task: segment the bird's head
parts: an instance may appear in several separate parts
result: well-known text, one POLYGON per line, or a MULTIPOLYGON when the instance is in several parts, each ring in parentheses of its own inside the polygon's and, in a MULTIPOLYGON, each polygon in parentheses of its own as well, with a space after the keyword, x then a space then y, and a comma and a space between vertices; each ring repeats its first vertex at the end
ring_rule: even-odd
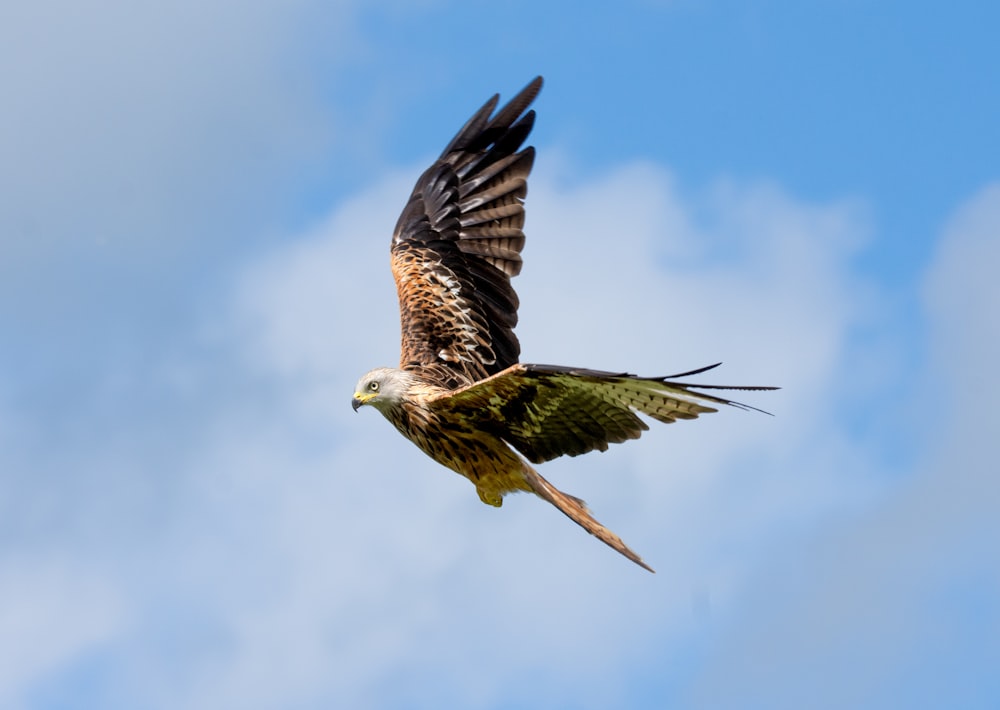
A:
POLYGON ((376 368, 363 375, 358 382, 352 400, 352 407, 356 412, 361 406, 370 405, 384 413, 389 409, 396 406, 405 396, 410 386, 412 375, 402 370, 390 368, 376 368))

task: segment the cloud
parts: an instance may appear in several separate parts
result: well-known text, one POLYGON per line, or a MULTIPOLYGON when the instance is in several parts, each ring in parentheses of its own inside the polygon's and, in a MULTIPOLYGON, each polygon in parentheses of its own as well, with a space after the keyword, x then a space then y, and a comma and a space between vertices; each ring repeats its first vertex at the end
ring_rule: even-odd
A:
POLYGON ((1000 393, 992 371, 1000 354, 1000 330, 993 315, 1000 304, 1000 291, 990 270, 1000 256, 1000 188, 990 185, 959 208, 945 231, 926 279, 925 301, 929 314, 931 364, 912 403, 923 411, 921 430, 913 435, 913 445, 923 452, 918 469, 889 490, 876 506, 862 515, 842 521, 761 572, 737 612, 741 620, 726 634, 696 687, 692 706, 731 707, 882 707, 889 705, 989 707, 1000 692, 993 668, 1000 653, 1000 622, 994 602, 1000 589, 1000 569, 993 543, 1000 531, 1000 486, 986 449, 993 435, 992 403, 1000 393))
MULTIPOLYGON (((169 342, 175 344, 206 298, 218 290, 237 249, 253 249, 290 216, 315 173, 314 163, 337 154, 337 146, 351 143, 309 82, 297 80, 319 55, 332 71, 349 56, 353 6, 346 2, 331 3, 305 17, 313 2, 234 2, 223 0, 142 5, 114 0, 87 4, 47 0, 37 3, 6 3, 0 11, 0 57, 5 109, 0 116, 0 279, 0 320, 7 338, 0 360, 0 387, 29 410, 67 395, 84 401, 99 398, 106 365, 118 377, 142 377, 141 369, 169 342), (325 37, 300 31, 307 21, 331 21, 325 37)), ((59 416, 54 406, 45 415, 59 416)))
MULTIPOLYGON (((540 167, 531 187, 525 271, 517 281, 523 304, 520 331, 526 359, 651 372, 686 369, 724 355, 733 362, 725 381, 779 383, 789 388, 773 399, 778 419, 727 411, 693 424, 653 430, 641 441, 605 454, 547 464, 543 472, 573 493, 587 496, 597 514, 660 567, 661 577, 647 580, 539 501, 515 496, 499 512, 483 508, 466 482, 433 464, 378 418, 351 413, 346 402, 356 377, 371 365, 391 363, 397 352, 397 318, 387 256, 391 214, 372 223, 386 204, 401 204, 411 181, 394 175, 345 204, 308 235, 249 268, 238 292, 236 319, 244 361, 282 392, 267 421, 285 420, 289 440, 274 442, 255 435, 215 441, 221 456, 240 450, 272 491, 268 526, 289 531, 280 554, 329 561, 321 579, 306 565, 289 572, 290 586, 328 591, 302 604, 280 596, 271 610, 254 609, 246 659, 260 653, 262 665, 285 644, 316 643, 314 634, 379 641, 370 654, 345 654, 331 641, 295 667, 345 668, 350 681, 318 675, 271 691, 328 693, 369 701, 486 706, 519 698, 515 679, 544 667, 533 702, 559 697, 572 684, 574 703, 599 705, 619 691, 642 648, 666 645, 666 655, 678 654, 694 632, 692 603, 724 618, 745 580, 781 531, 810 529, 835 511, 858 508, 871 498, 864 460, 823 403, 844 360, 849 330, 859 315, 848 264, 869 229, 857 205, 802 205, 774 186, 722 182, 691 197, 681 195, 669 173, 653 164, 636 164, 570 187, 540 167), (336 454, 319 464, 296 441, 305 431, 312 441, 336 438, 336 454), (264 480, 275 470, 290 471, 308 492, 264 480), (281 632, 289 615, 299 618, 306 639, 281 632), (342 540, 341 530, 364 542, 365 554, 342 540), (401 604, 413 613, 395 616, 401 604)), ((258 675, 236 658, 234 689, 258 675)), ((239 469, 244 482, 247 468, 223 463, 218 471, 239 469)))
MULTIPOLYGON (((863 202, 807 202, 778 184, 729 178, 691 187, 653 161, 613 166, 595 176, 543 147, 531 185, 520 333, 527 359, 662 374, 724 360, 707 381, 783 385, 781 393, 746 395, 776 417, 730 411, 652 431, 609 453, 547 463, 542 472, 562 488, 588 499, 597 514, 659 569, 655 578, 633 567, 533 497, 511 497, 500 511, 482 505, 467 482, 429 461, 371 411, 355 415, 346 404, 356 377, 372 365, 393 363, 398 343, 395 297, 387 262, 387 234, 421 165, 386 173, 393 124, 420 125, 433 111, 415 106, 421 87, 454 83, 453 52, 412 62, 412 24, 353 3, 184 1, 156 6, 43 0, 0 7, 0 61, 6 109, 0 117, 0 489, 0 704, 6 707, 575 706, 725 704, 736 697, 815 706, 817 692, 844 704, 996 704, 997 572, 987 542, 996 538, 996 490, 983 445, 992 441, 997 338, 991 266, 996 263, 997 187, 988 188, 960 208, 946 228, 925 290, 930 343, 901 339, 889 295, 855 268, 873 229, 863 202), (371 188, 345 197, 310 229, 298 228, 344 184, 371 180, 371 188), (886 462, 886 420, 920 470, 886 462), (899 364, 932 353, 929 371, 915 382, 899 364)), ((645 156, 664 150, 662 132, 635 143, 645 156)), ((539 60, 512 25, 524 62, 539 60)), ((460 12, 432 31, 468 25, 460 12)), ((607 83, 590 108, 608 109, 607 83)), ((473 60, 458 71, 469 77, 484 69, 473 60)))
MULTIPOLYGON (((642 686, 655 698, 665 676, 680 684, 692 670, 665 675, 659 663, 691 668, 693 652, 738 623, 761 571, 833 522, 869 509, 886 485, 837 410, 853 331, 874 295, 852 273, 851 260, 870 232, 864 210, 855 204, 808 205, 773 185, 724 181, 699 189, 683 188, 665 168, 649 163, 628 164, 598 178, 568 182, 558 161, 538 166, 531 188, 525 270, 517 283, 523 304, 520 333, 527 359, 661 374, 725 359, 713 382, 782 384, 781 393, 746 396, 777 414, 775 418, 729 410, 697 421, 652 429, 643 439, 603 454, 549 463, 542 472, 560 487, 588 499, 597 515, 659 568, 656 578, 633 568, 539 500, 512 496, 500 511, 483 506, 468 483, 424 457, 373 412, 352 413, 347 402, 358 374, 396 359, 399 328, 386 248, 392 223, 418 169, 395 172, 343 203, 311 229, 256 255, 223 301, 207 302, 185 338, 142 370, 154 411, 110 407, 67 445, 44 456, 24 442, 4 454, 21 475, 11 478, 34 508, 8 509, 7 525, 21 535, 20 551, 69 578, 68 558, 90 571, 80 600, 106 610, 84 634, 37 616, 29 633, 50 640, 50 650, 6 679, 5 701, 30 705, 41 687, 66 689, 86 668, 101 667, 75 696, 78 705, 109 707, 280 707, 325 704, 489 707, 500 704, 604 706, 642 686)), ((849 394, 859 408, 877 400, 878 390, 849 394)), ((29 574, 20 562, 6 556, 12 574, 29 574)), ((8 602, 14 616, 24 595, 8 602)))

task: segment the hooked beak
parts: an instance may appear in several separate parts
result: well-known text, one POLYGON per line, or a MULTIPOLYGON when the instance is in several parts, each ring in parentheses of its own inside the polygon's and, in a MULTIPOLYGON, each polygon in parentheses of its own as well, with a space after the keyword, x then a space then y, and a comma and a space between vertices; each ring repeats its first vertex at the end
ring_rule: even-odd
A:
POLYGON ((355 393, 352 399, 351 403, 352 407, 355 412, 362 406, 366 403, 366 398, 362 395, 355 393))

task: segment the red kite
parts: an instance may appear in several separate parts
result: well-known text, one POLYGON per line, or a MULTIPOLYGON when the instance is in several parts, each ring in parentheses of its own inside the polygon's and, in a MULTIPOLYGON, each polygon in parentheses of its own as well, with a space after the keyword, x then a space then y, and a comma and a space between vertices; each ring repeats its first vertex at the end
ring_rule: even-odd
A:
POLYGON ((529 464, 608 448, 608 444, 637 438, 649 427, 635 412, 666 423, 717 411, 711 404, 751 407, 690 388, 764 390, 773 388, 683 384, 673 379, 701 373, 717 365, 666 377, 648 377, 567 367, 518 363, 520 344, 514 333, 519 302, 509 280, 521 271, 525 192, 534 157, 534 147, 520 148, 532 129, 535 112, 526 110, 543 86, 539 76, 495 114, 499 96, 493 96, 462 128, 431 167, 421 175, 395 227, 391 245, 391 262, 399 296, 402 335, 400 367, 374 369, 360 379, 351 403, 356 411, 361 405, 373 405, 408 439, 439 463, 470 479, 484 503, 499 507, 505 494, 522 491, 534 493, 559 509, 588 532, 645 569, 654 571, 617 536, 593 518, 582 500, 559 491, 529 464))

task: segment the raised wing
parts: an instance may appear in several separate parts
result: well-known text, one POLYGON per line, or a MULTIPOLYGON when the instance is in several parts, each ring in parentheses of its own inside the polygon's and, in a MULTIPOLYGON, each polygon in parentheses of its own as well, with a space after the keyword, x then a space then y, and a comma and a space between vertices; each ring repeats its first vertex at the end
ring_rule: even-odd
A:
POLYGON ((448 409, 476 422, 481 427, 501 437, 535 464, 564 455, 576 456, 594 450, 606 450, 610 444, 637 438, 649 427, 635 412, 640 412, 664 423, 696 418, 701 414, 718 411, 711 404, 729 405, 747 409, 755 408, 717 396, 689 389, 768 390, 777 388, 704 385, 696 385, 671 381, 676 378, 702 373, 718 365, 662 378, 645 378, 627 374, 544 365, 517 364, 485 380, 435 398, 432 406, 448 409))
POLYGON ((461 129, 434 164, 419 179, 397 223, 391 245, 392 268, 399 296, 401 325, 401 368, 418 368, 449 388, 470 383, 501 371, 519 360, 520 344, 512 331, 517 321, 518 298, 509 281, 520 272, 524 217, 523 201, 535 153, 532 146, 519 150, 533 127, 534 111, 525 112, 542 87, 542 80, 539 76, 493 116, 499 97, 495 94, 461 129))

